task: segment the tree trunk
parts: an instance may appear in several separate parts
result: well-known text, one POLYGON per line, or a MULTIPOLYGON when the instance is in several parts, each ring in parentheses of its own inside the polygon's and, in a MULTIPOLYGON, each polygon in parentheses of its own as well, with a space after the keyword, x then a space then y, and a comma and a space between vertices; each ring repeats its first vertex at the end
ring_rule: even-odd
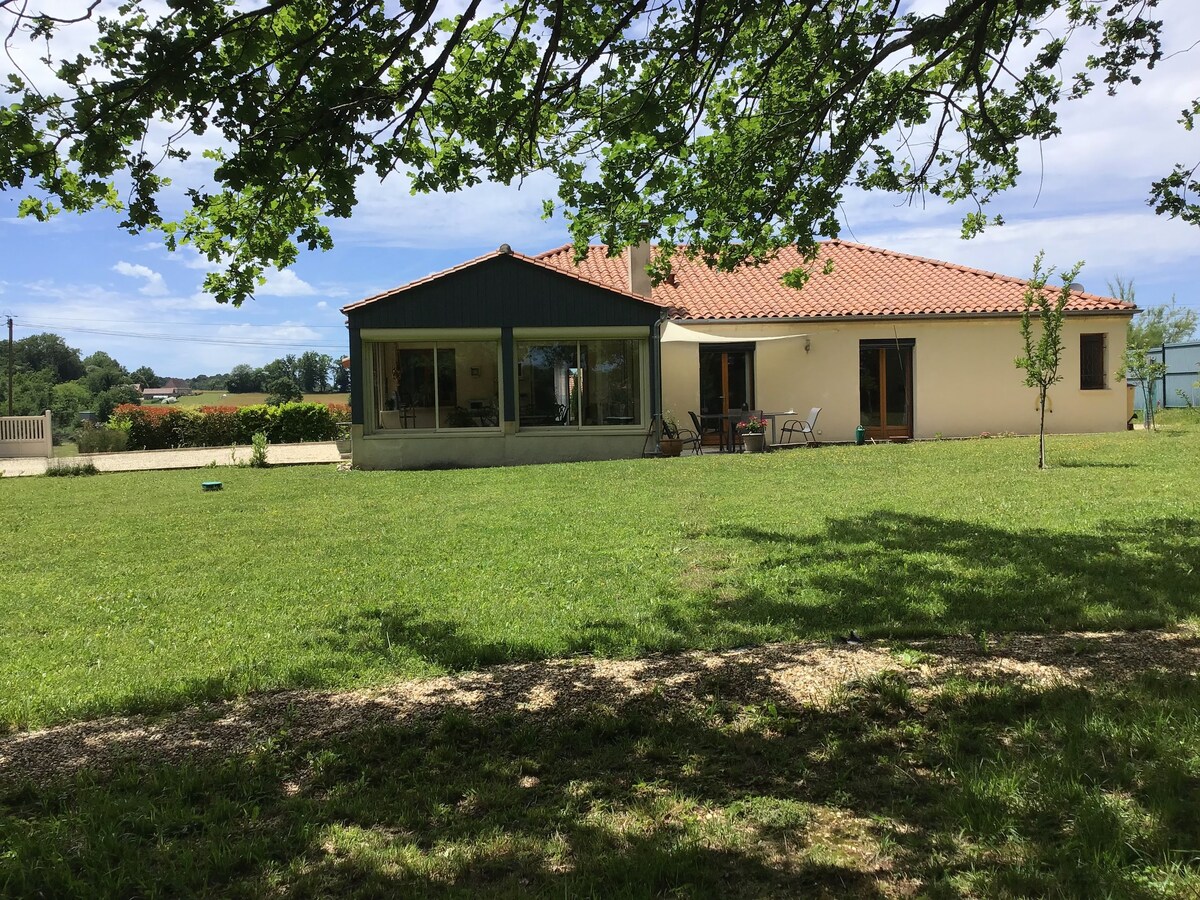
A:
POLYGON ((1043 388, 1040 393, 1039 412, 1040 416, 1039 421, 1039 461, 1038 466, 1040 470, 1046 468, 1045 447, 1045 435, 1044 431, 1046 398, 1046 392, 1043 388))

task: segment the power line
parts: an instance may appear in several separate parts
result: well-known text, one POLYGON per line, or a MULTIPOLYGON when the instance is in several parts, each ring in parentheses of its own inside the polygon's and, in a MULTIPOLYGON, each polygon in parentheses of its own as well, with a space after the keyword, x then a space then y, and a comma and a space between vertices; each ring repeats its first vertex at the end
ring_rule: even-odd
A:
POLYGON ((345 349, 347 345, 343 343, 326 343, 298 340, 259 340, 240 338, 221 338, 163 333, 141 332, 143 333, 114 330, 63 326, 58 326, 42 322, 23 322, 20 327, 29 328, 47 328, 52 330, 115 337, 198 344, 272 348, 321 348, 345 349))
POLYGON ((301 327, 317 329, 333 329, 346 330, 346 324, 330 325, 288 322, 264 325, 242 321, 217 322, 199 321, 157 321, 144 319, 132 320, 120 320, 108 318, 98 319, 85 319, 75 316, 63 318, 41 315, 37 317, 46 322, 63 322, 67 323, 80 322, 98 322, 131 325, 183 326, 220 327, 301 327))

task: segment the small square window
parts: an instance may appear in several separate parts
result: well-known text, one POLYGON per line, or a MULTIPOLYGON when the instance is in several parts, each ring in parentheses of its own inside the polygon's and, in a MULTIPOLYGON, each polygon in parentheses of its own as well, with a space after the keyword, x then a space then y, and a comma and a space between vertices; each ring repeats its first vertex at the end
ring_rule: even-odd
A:
POLYGON ((1082 334, 1080 340, 1080 386, 1082 390, 1091 390, 1104 389, 1106 385, 1105 334, 1082 334))

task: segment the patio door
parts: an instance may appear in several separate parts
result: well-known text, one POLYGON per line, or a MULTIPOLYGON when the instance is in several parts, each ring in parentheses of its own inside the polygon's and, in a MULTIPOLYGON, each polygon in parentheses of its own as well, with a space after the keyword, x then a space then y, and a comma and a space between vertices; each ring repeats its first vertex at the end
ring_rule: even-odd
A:
POLYGON ((874 439, 911 438, 913 433, 913 358, 914 340, 909 339, 885 341, 860 341, 860 420, 868 437, 874 439))
MULTIPOLYGON (((699 353, 700 410, 702 414, 722 414, 747 408, 754 408, 754 343, 710 346, 700 345, 699 353)), ((718 443, 718 435, 705 433, 705 443, 718 443)))

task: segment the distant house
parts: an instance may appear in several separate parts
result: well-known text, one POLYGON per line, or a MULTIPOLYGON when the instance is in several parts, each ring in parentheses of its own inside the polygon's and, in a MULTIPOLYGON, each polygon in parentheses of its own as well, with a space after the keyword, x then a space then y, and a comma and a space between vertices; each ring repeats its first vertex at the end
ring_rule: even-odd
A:
MULTIPOLYGON (((1200 378, 1200 341, 1169 344, 1150 350, 1148 356, 1165 364, 1166 372, 1160 381, 1152 386, 1152 402, 1168 408, 1200 405, 1200 388, 1195 387, 1200 378)), ((1138 402, 1143 402, 1139 393, 1138 402)))
POLYGON ((141 393, 143 400, 156 400, 177 399, 178 397, 190 395, 192 392, 188 387, 169 386, 154 388, 142 388, 141 393))
MULTIPOLYGON (((818 266, 802 290, 783 285, 783 274, 804 264, 795 249, 783 250, 773 261, 723 274, 679 255, 670 278, 652 289, 646 271, 651 248, 633 248, 610 258, 600 245, 576 265, 570 245, 532 257, 502 249, 343 308, 350 332, 354 463, 364 468, 407 468, 440 465, 488 465, 638 456, 654 416, 666 408, 687 425, 690 412, 712 418, 747 408, 780 413, 823 407, 818 428, 821 441, 851 441, 859 424, 876 439, 1037 431, 1036 395, 1013 364, 1022 349, 1018 327, 1026 281, 848 242, 822 244, 822 256, 834 262, 828 274, 818 266)), ((1134 305, 1076 290, 1067 306, 1061 383, 1051 391, 1047 428, 1056 432, 1112 432, 1126 427, 1126 391, 1112 379, 1134 305)))

